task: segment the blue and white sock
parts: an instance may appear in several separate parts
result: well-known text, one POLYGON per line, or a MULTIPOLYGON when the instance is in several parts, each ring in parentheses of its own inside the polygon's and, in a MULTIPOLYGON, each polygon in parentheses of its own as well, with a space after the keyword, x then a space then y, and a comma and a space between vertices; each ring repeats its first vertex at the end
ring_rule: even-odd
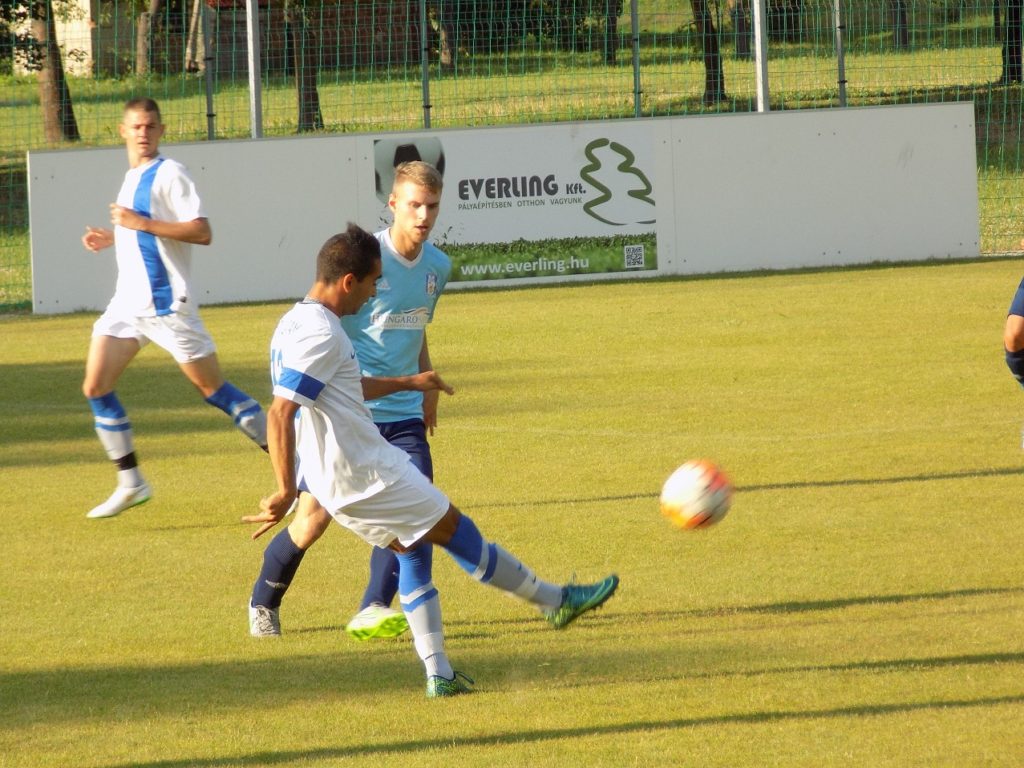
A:
POLYGON ((511 554, 494 543, 485 543, 478 529, 472 519, 462 514, 451 539, 445 547, 459 565, 475 579, 544 608, 555 609, 562 603, 562 587, 539 579, 534 573, 511 554))
POLYGON ((418 547, 405 553, 398 554, 399 570, 399 598, 413 636, 416 652, 423 662, 427 677, 438 675, 451 680, 455 675, 445 651, 441 612, 438 593, 432 582, 432 548, 428 545, 418 547))
POLYGON ((122 405, 113 391, 105 395, 95 398, 87 398, 94 415, 94 426, 97 435, 110 460, 114 462, 118 470, 118 483, 121 487, 134 488, 142 485, 144 481, 138 467, 133 445, 133 431, 122 405))
POLYGON ((215 392, 206 398, 206 402, 228 414, 233 420, 237 428, 262 448, 266 448, 267 444, 266 427, 266 416, 258 402, 245 393, 235 387, 230 382, 226 382, 215 392))

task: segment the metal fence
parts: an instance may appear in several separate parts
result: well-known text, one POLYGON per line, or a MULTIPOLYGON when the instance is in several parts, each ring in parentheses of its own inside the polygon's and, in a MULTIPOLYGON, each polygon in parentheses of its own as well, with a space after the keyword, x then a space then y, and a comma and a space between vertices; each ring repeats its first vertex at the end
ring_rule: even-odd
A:
MULTIPOLYGON (((30 278, 25 153, 29 149, 117 145, 121 106, 130 97, 146 95, 160 100, 170 141, 218 140, 237 137, 418 129, 684 115, 972 100, 976 116, 982 253, 1018 252, 1024 228, 1014 216, 1022 195, 1021 120, 1021 0, 562 0, 62 0, 0 2, 0 311, 30 308, 30 278)), ((801 226, 801 211, 793 211, 793 227, 801 226)))

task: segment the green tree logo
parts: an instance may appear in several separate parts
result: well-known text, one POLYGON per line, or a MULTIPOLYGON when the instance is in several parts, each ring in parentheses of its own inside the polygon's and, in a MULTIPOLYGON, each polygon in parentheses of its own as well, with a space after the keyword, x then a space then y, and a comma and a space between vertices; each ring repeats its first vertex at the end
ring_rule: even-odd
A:
POLYGON ((614 226, 622 226, 635 223, 652 225, 656 220, 654 213, 655 201, 651 196, 652 186, 646 175, 635 164, 635 156, 629 148, 617 142, 602 138, 590 142, 585 149, 585 156, 589 163, 580 170, 580 176, 597 191, 598 195, 584 204, 584 211, 590 216, 604 223, 614 226))

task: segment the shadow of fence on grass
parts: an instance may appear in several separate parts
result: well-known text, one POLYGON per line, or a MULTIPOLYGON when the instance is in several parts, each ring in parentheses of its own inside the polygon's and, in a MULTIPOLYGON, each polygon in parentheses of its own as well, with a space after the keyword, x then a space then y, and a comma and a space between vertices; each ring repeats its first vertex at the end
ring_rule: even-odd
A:
POLYGON ((236 757, 189 758, 110 764, 104 768, 231 768, 235 766, 274 765, 337 759, 438 752, 456 747, 495 747, 606 736, 747 724, 777 723, 792 721, 888 716, 934 710, 973 709, 1024 704, 1024 694, 1003 696, 918 702, 902 702, 792 711, 769 711, 688 718, 645 720, 611 725, 512 731, 461 738, 422 739, 346 747, 256 752, 236 757))
MULTIPOLYGON (((843 487, 915 483, 974 478, 1015 476, 1024 475, 1024 466, 980 469, 969 469, 952 472, 940 472, 884 477, 813 480, 799 480, 775 483, 735 485, 736 492, 746 493, 817 488, 839 488, 843 487)), ((589 496, 579 496, 528 501, 498 502, 487 502, 466 504, 466 509, 498 509, 516 507, 532 507, 656 499, 659 495, 659 490, 615 495, 589 496)))
POLYGON ((769 614, 827 611, 857 606, 889 604, 901 604, 913 602, 950 599, 981 596, 1019 594, 1024 593, 1024 588, 1014 587, 994 587, 992 588, 968 588, 930 592, 895 594, 869 595, 819 600, 797 601, 789 601, 759 605, 728 607, 713 610, 689 612, 690 614, 717 615, 749 613, 769 614))

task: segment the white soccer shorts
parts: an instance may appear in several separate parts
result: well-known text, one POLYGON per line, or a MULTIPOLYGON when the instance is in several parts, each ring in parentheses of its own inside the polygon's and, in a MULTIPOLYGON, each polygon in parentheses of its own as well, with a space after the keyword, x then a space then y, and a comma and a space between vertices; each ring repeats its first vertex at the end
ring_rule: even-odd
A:
POLYGON ((404 546, 410 546, 423 537, 444 516, 450 505, 448 497, 437 488, 410 462, 399 480, 374 495, 349 504, 338 510, 330 511, 334 519, 372 545, 386 548, 395 538, 404 546))
POLYGON ((123 316, 108 308, 94 324, 92 333, 93 337, 106 336, 122 339, 135 339, 141 348, 151 341, 172 355, 176 363, 190 363, 213 355, 216 350, 213 340, 199 316, 195 314, 174 313, 160 316, 123 316))

